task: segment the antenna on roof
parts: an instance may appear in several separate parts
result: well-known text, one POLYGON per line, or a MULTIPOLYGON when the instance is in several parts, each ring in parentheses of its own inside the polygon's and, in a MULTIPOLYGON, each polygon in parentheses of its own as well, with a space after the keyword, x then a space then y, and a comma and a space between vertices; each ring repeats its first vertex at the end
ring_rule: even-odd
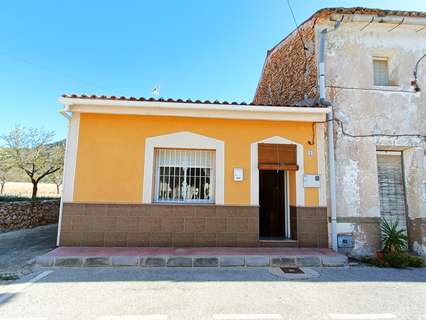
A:
POLYGON ((160 95, 160 87, 161 86, 157 85, 152 89, 152 95, 156 97, 159 97, 160 95))

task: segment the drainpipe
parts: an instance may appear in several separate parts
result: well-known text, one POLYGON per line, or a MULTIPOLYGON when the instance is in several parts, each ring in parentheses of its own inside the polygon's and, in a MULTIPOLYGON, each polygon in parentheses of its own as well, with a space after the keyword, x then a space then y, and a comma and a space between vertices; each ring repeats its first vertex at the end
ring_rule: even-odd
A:
POLYGON ((60 242, 60 236, 62 223, 63 207, 63 194, 65 183, 64 184, 65 178, 66 165, 68 149, 70 132, 70 121, 72 117, 67 111, 67 105, 65 109, 63 109, 59 110, 59 113, 65 117, 68 121, 67 128, 68 126, 68 132, 66 141, 65 145, 63 169, 62 188, 62 193, 60 199, 59 215, 58 220, 58 229, 57 233, 56 246, 59 246, 60 242))
MULTIPOLYGON (((332 248, 335 252, 338 250, 337 243, 337 232, 336 209, 336 185, 335 164, 334 131, 333 111, 331 107, 331 111, 327 113, 328 150, 329 170, 330 207, 331 215, 332 248)), ((331 103, 326 100, 325 71, 325 38, 327 33, 334 31, 340 26, 340 21, 336 21, 334 29, 330 31, 326 29, 322 30, 319 35, 319 82, 320 104, 326 106, 331 106, 331 103)))

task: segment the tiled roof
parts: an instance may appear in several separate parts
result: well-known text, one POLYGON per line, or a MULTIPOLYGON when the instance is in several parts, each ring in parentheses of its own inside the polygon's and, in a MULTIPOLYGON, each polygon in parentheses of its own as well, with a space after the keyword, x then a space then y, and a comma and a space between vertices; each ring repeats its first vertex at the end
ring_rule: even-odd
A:
MULTIPOLYGON (((215 100, 213 101, 208 100, 176 99, 169 98, 167 99, 161 98, 155 99, 157 98, 136 97, 114 96, 97 95, 75 94, 63 94, 62 96, 63 98, 82 99, 87 99, 110 100, 124 101, 155 102, 180 103, 197 104, 218 104, 225 105, 248 106, 270 106, 272 105, 260 104, 249 103, 243 102, 232 102, 215 100)), ((301 106, 294 105, 290 106, 279 106, 282 107, 323 107, 317 104, 312 105, 308 106, 305 105, 301 106)))
POLYGON ((343 7, 331 7, 329 8, 324 8, 319 10, 315 12, 313 16, 321 14, 330 14, 334 13, 339 14, 362 14, 369 15, 388 16, 392 16, 415 17, 426 17, 426 12, 417 11, 413 11, 389 10, 376 8, 356 7, 345 8, 343 7))

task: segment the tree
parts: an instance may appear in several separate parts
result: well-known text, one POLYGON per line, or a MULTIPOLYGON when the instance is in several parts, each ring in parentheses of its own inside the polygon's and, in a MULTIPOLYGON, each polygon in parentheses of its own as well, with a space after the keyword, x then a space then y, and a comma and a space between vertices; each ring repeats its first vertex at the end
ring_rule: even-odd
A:
POLYGON ((36 200, 37 194, 38 184, 41 180, 58 171, 63 167, 64 153, 64 145, 63 141, 56 143, 50 143, 55 133, 46 131, 42 129, 28 128, 16 126, 12 131, 1 137, 5 143, 5 154, 7 161, 9 161, 16 167, 24 172, 29 178, 33 186, 32 196, 32 200, 36 200))
POLYGON ((6 154, 4 150, 5 149, 0 148, 0 195, 2 195, 4 190, 5 183, 9 181, 10 182, 12 165, 10 161, 8 161, 6 154))
MULTIPOLYGON (((60 186, 62 185, 63 179, 63 165, 59 170, 48 176, 49 180, 49 182, 54 183, 56 186, 57 193, 59 196, 60 192, 60 186)), ((58 142, 63 144, 63 150, 65 150, 65 140, 58 142)))

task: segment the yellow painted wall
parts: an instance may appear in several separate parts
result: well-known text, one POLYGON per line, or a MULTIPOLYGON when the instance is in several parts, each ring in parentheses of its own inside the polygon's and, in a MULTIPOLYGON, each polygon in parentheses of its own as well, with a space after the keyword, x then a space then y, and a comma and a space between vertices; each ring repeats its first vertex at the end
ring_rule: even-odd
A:
MULTIPOLYGON (((250 147, 251 143, 274 136, 281 136, 304 145, 305 161, 304 160, 305 173, 317 174, 317 166, 316 145, 310 146, 307 142, 312 139, 312 123, 245 120, 237 120, 127 115, 81 114, 74 193, 74 202, 111 202, 140 203, 142 198, 145 139, 149 137, 173 133, 181 131, 188 131, 225 141, 225 204, 235 204, 246 205, 250 204, 250 147), (245 176, 243 182, 233 182, 233 167, 243 167, 245 176), (307 157, 307 150, 314 150, 313 156, 307 157)), ((305 189, 305 206, 317 206, 319 200, 318 189, 305 189)), ((290 203, 295 206, 295 175, 290 173, 290 203)))

